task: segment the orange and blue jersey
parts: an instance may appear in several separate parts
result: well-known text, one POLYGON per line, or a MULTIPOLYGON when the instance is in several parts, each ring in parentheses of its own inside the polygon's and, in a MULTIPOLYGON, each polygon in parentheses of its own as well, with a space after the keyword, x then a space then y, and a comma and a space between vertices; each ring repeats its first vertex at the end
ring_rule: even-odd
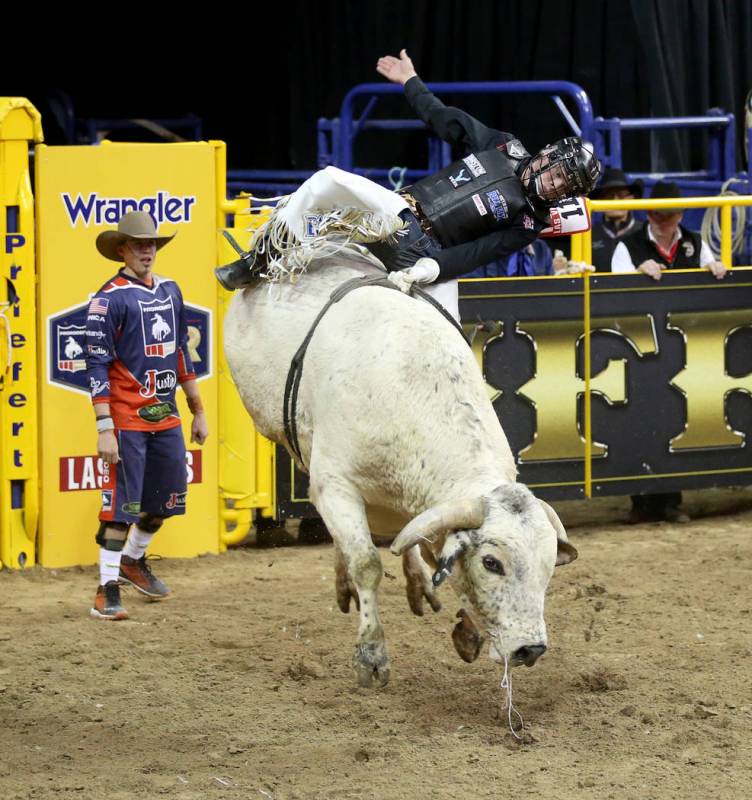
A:
POLYGON ((120 430, 163 430, 178 426, 180 421, 175 398, 177 385, 195 377, 187 345, 187 331, 182 294, 176 282, 153 274, 151 287, 121 271, 107 282, 93 297, 88 308, 85 353, 89 386, 93 404, 109 403, 115 427, 120 430))

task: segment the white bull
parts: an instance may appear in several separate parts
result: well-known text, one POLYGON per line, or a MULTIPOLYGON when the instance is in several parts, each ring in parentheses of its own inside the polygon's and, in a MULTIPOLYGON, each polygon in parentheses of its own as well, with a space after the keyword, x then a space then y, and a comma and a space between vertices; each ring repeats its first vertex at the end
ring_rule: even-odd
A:
MULTIPOLYGON (((384 569, 370 533, 399 533, 390 549, 402 555, 411 609, 421 615, 424 596, 436 611, 439 606, 425 559, 435 568, 434 585, 448 576, 463 605, 453 636, 456 649, 466 661, 477 657, 485 635, 492 637, 491 657, 531 665, 546 648, 547 638, 543 614, 545 591, 556 564, 567 563, 577 557, 555 512, 517 481, 514 460, 470 348, 452 325, 427 303, 381 286, 355 289, 328 310, 313 336, 305 358, 297 406, 297 425, 303 468, 310 474, 310 496, 333 537, 336 553, 337 597, 341 610, 348 611, 351 597, 359 604, 360 622, 353 663, 361 685, 388 681, 389 663, 376 595, 384 569)), ((225 349, 234 380, 259 432, 285 446, 283 396, 290 362, 331 292, 348 279, 377 272, 376 268, 348 256, 314 262, 299 282, 269 288, 264 283, 234 294, 225 323, 225 349)))

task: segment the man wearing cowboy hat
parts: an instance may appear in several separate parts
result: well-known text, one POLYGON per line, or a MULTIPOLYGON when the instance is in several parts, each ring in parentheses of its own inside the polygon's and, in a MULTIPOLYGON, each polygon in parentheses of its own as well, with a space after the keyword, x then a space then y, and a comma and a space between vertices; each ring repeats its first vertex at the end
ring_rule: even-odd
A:
MULTIPOLYGON (((603 211, 603 221, 592 226, 592 260, 597 272, 610 272, 613 252, 620 239, 636 230, 638 223, 630 211, 620 210, 603 211)), ((605 170, 601 183, 591 194, 591 199, 604 200, 632 199, 641 198, 643 194, 643 184, 640 179, 629 183, 626 176, 622 170, 612 167, 605 170)))
MULTIPOLYGON (((614 250, 611 267, 611 272, 620 273, 639 271, 659 281, 663 270, 672 268, 679 269, 698 267, 709 270, 717 279, 722 279, 727 271, 722 262, 716 260, 708 244, 702 240, 699 234, 682 226, 683 208, 678 207, 651 210, 647 212, 647 221, 619 242, 614 250)), ((679 199, 683 195, 675 182, 659 182, 654 185, 649 199, 679 199)))
POLYGON ((90 616, 104 620, 124 620, 128 615, 120 600, 119 582, 127 582, 152 600, 170 596, 168 587, 153 575, 144 557, 146 548, 166 517, 185 513, 186 485, 185 446, 174 396, 178 382, 183 386, 192 413, 191 440, 202 445, 209 434, 187 346, 187 334, 182 295, 175 281, 152 273, 157 251, 169 243, 174 236, 159 235, 150 214, 136 210, 123 215, 116 230, 102 231, 96 239, 97 250, 106 258, 124 265, 95 295, 89 304, 86 333, 87 372, 98 432, 97 452, 104 466, 99 530, 95 539, 100 547, 100 582, 90 616))

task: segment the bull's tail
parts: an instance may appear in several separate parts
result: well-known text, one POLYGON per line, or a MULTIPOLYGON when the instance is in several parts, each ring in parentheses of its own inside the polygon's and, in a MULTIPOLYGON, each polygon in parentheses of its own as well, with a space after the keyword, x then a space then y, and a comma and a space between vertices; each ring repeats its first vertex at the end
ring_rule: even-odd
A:
POLYGON ((316 210, 306 214, 305 234, 302 238, 294 231, 300 228, 299 224, 293 225, 285 212, 288 198, 284 198, 266 222, 257 229, 252 239, 250 251, 255 271, 270 282, 278 282, 288 279, 293 283, 306 271, 311 261, 317 258, 332 256, 344 250, 363 256, 363 250, 359 245, 364 243, 391 239, 405 224, 401 218, 391 213, 353 208, 344 208, 322 211, 316 210))

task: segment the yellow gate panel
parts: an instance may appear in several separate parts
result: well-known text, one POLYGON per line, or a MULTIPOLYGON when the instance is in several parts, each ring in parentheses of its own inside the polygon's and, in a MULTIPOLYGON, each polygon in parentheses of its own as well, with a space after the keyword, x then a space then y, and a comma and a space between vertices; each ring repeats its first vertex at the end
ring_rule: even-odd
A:
POLYGON ((0 566, 18 568, 35 564, 35 541, 38 513, 36 327, 34 209, 29 172, 29 143, 43 139, 39 113, 30 102, 22 98, 0 98, 0 566))
POLYGON ((158 254, 155 272, 175 279, 181 288, 188 313, 189 343, 194 357, 211 436, 202 448, 189 442, 191 417, 181 390, 177 394, 187 444, 189 485, 186 516, 169 519, 152 543, 149 551, 174 558, 219 551, 217 428, 217 292, 213 269, 216 265, 216 190, 215 147, 208 143, 154 144, 103 143, 100 147, 38 147, 36 161, 37 250, 39 282, 39 347, 42 511, 39 530, 39 561, 46 567, 93 563, 97 560, 96 532, 100 505, 101 465, 96 457, 94 417, 84 379, 86 371, 77 346, 90 297, 119 267, 98 254, 94 240, 102 230, 115 228, 121 215, 130 210, 146 210, 155 218, 161 233, 177 233, 175 239, 158 254))

